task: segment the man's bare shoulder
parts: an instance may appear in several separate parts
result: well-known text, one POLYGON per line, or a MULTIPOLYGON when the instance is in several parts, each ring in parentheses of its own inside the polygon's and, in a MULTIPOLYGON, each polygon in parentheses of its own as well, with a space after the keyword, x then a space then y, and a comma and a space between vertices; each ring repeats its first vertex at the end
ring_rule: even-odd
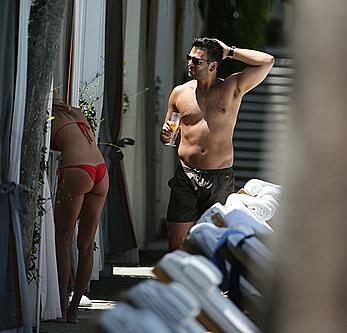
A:
POLYGON ((188 90, 192 89, 192 90, 196 89, 197 85, 197 80, 193 79, 191 80, 186 82, 182 84, 177 86, 173 89, 173 93, 178 94, 185 92, 188 90))

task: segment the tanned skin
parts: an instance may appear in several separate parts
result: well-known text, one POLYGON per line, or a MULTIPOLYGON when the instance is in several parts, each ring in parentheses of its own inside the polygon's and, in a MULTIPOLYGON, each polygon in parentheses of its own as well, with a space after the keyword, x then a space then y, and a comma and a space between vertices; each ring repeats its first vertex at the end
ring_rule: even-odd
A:
MULTIPOLYGON (((58 185, 55 202, 54 216, 57 265, 61 308, 62 317, 57 321, 62 322, 76 323, 79 303, 89 281, 92 272, 94 243, 95 234, 101 218, 102 211, 109 186, 108 172, 96 185, 86 171, 79 168, 64 169, 64 178, 58 185), (78 265, 76 275, 73 297, 68 307, 67 289, 71 270, 71 248, 75 226, 79 218, 77 242, 78 252, 78 265)), ((87 131, 94 139, 90 144, 77 125, 64 126, 73 121, 82 121, 87 124, 87 120, 79 109, 62 105, 53 105, 52 134, 58 149, 62 154, 62 167, 72 166, 82 164, 97 165, 105 161, 97 146, 91 130, 87 131)))
MULTIPOLYGON (((263 81, 273 67, 274 59, 272 55, 259 51, 237 48, 233 52, 233 59, 239 60, 249 65, 241 72, 233 74, 224 79, 217 77, 218 61, 204 62, 195 66, 190 59, 188 63, 188 74, 191 80, 174 88, 169 98, 167 112, 160 136, 162 142, 165 143, 169 141, 172 131, 168 122, 173 111, 179 112, 181 116, 180 140, 178 155, 181 162, 191 168, 208 169, 219 169, 231 166, 234 160, 233 145, 233 134, 241 102, 244 95, 263 81)), ((177 223, 168 221, 168 229, 169 251, 181 248, 185 237, 196 221, 188 221, 184 223, 177 223)), ((188 55, 201 59, 208 59, 207 50, 202 48, 193 47, 188 55)), ((230 47, 218 40, 223 49, 223 59, 230 57, 230 47)))

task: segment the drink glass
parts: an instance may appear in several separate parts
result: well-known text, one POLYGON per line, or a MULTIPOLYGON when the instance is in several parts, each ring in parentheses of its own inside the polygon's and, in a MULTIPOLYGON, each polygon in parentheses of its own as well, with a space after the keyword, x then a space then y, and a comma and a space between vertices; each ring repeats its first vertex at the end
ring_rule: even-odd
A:
POLYGON ((178 112, 172 112, 171 116, 169 122, 168 120, 169 125, 173 131, 170 141, 164 145, 176 147, 174 146, 176 146, 175 142, 179 131, 180 117, 180 113, 178 112))

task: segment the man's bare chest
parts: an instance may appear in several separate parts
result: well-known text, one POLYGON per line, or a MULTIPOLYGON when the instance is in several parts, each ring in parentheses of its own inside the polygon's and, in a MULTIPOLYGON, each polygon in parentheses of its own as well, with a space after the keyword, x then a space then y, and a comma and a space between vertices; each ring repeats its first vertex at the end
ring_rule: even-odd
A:
POLYGON ((224 121, 224 119, 230 119, 233 113, 233 105, 232 101, 225 97, 217 94, 210 95, 204 96, 200 96, 196 94, 191 94, 191 96, 186 95, 177 100, 176 107, 181 114, 182 121, 188 125, 191 125, 200 121, 215 122, 224 121))

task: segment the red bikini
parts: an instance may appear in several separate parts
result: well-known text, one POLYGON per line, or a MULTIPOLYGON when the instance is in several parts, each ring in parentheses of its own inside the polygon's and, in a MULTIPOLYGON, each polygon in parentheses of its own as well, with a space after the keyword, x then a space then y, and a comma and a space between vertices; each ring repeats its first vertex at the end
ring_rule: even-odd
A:
POLYGON ((71 168, 79 168, 87 172, 95 184, 96 184, 102 180, 106 172, 106 167, 105 163, 101 163, 101 164, 95 166, 87 164, 75 165, 71 166, 61 167, 57 169, 57 174, 59 178, 59 182, 63 181, 64 175, 64 169, 71 168))
POLYGON ((56 133, 51 143, 51 149, 54 150, 58 150, 58 148, 56 144, 56 140, 57 136, 59 133, 63 128, 72 124, 77 124, 80 129, 82 133, 87 139, 89 143, 92 143, 94 141, 92 136, 89 132, 91 129, 89 125, 82 121, 73 121, 75 122, 70 122, 62 126, 56 133))
MULTIPOLYGON (((95 166, 94 165, 84 164, 74 165, 72 166, 60 167, 57 169, 57 173, 59 180, 59 182, 63 181, 64 175, 64 169, 71 168, 79 168, 87 172, 95 184, 96 184, 102 180, 106 172, 106 166, 104 162, 95 166)), ((87 139, 90 145, 94 141, 92 136, 89 131, 91 130, 90 126, 85 123, 86 122, 80 121, 73 121, 75 122, 70 122, 61 127, 56 133, 52 141, 51 146, 51 150, 58 150, 58 148, 55 141, 59 132, 65 127, 72 124, 77 124, 80 129, 82 133, 87 139)))

